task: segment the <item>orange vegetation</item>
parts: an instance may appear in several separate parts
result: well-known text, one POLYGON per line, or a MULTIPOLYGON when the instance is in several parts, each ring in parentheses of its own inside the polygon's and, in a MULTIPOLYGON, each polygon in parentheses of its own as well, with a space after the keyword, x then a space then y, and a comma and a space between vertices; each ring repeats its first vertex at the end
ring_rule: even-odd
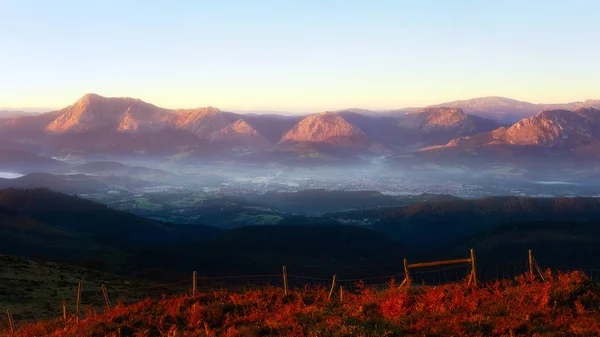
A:
POLYGON ((112 311, 102 314, 89 313, 81 322, 65 324, 59 321, 46 321, 19 326, 17 336, 275 336, 600 336, 600 290, 580 272, 547 276, 547 281, 531 280, 525 275, 514 280, 497 282, 473 288, 461 283, 430 287, 400 288, 393 282, 387 290, 377 290, 358 286, 357 291, 344 293, 341 299, 339 291, 328 301, 328 289, 305 289, 291 292, 286 297, 280 288, 270 288, 240 293, 217 292, 159 300, 146 300, 133 305, 117 305, 112 311))

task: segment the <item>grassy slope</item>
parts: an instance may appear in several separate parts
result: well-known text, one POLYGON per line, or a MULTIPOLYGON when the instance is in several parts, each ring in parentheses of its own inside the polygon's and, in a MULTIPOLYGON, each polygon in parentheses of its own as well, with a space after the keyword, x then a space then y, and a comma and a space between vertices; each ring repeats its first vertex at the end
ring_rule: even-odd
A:
POLYGON ((83 309, 90 305, 102 309, 103 301, 100 288, 103 283, 116 300, 120 291, 127 289, 129 297, 137 296, 138 298, 150 295, 153 292, 130 290, 140 287, 154 286, 156 284, 145 281, 132 279, 114 275, 92 271, 84 268, 50 262, 42 262, 6 255, 0 255, 0 310, 4 313, 9 309, 13 314, 15 320, 24 320, 59 317, 62 313, 62 299, 66 300, 69 311, 74 312, 77 286, 78 282, 82 281, 82 297, 83 309))
POLYGON ((239 294, 220 292, 200 294, 194 297, 181 297, 159 300, 146 300, 130 306, 118 306, 108 313, 96 315, 92 313, 80 323, 65 325, 59 321, 48 321, 20 326, 19 335, 24 337, 45 335, 60 336, 127 336, 131 335, 150 336, 596 336, 600 334, 600 290, 580 273, 574 273, 550 277, 548 282, 531 281, 525 277, 471 289, 464 282, 434 287, 404 288, 391 287, 387 290, 379 291, 364 289, 356 293, 345 293, 341 299, 336 295, 331 301, 327 300, 328 289, 312 289, 292 292, 285 297, 281 289, 264 289, 239 294))

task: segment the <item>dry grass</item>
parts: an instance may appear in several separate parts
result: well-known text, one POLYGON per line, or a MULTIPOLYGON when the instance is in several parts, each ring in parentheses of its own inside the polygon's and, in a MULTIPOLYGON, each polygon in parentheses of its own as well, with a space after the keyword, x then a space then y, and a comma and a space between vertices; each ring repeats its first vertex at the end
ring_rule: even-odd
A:
POLYGON ((251 291, 242 294, 223 292, 204 293, 193 297, 183 296, 159 300, 148 299, 132 305, 118 305, 110 312, 102 314, 91 312, 78 324, 65 324, 57 320, 20 325, 18 335, 26 337, 43 336, 435 336, 600 336, 600 291, 580 272, 566 274, 548 275, 548 282, 531 280, 524 276, 475 288, 459 283, 433 287, 399 288, 394 284, 382 291, 361 287, 357 293, 345 293, 342 299, 327 300, 328 289, 306 289, 295 291, 285 297, 281 289, 273 288, 251 291))
POLYGON ((17 321, 59 317, 62 313, 62 300, 66 300, 69 311, 74 309, 78 281, 82 282, 83 308, 90 307, 102 308, 104 302, 101 291, 101 285, 105 284, 109 291, 115 298, 121 294, 127 294, 128 297, 142 299, 151 294, 148 290, 135 290, 135 288, 153 286, 153 283, 93 271, 83 268, 51 262, 39 262, 12 256, 0 255, 0 309, 3 315, 9 308, 17 321))

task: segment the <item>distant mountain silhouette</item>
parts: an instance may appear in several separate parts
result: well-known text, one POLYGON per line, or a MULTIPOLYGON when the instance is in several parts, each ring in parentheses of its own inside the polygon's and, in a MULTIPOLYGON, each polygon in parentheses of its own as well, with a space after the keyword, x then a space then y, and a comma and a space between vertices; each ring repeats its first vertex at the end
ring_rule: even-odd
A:
POLYGON ((570 110, 576 110, 582 108, 600 108, 600 100, 587 100, 583 102, 575 102, 559 104, 536 104, 503 97, 492 96, 490 97, 483 97, 437 104, 429 107, 443 107, 460 108, 467 113, 494 120, 507 124, 512 124, 523 118, 531 117, 544 110, 553 110, 557 109, 570 110))
POLYGON ((38 172, 42 171, 49 172, 61 172, 65 170, 68 165, 60 161, 34 154, 29 152, 16 150, 4 149, 0 148, 0 171, 19 172, 23 173, 28 172, 38 172))

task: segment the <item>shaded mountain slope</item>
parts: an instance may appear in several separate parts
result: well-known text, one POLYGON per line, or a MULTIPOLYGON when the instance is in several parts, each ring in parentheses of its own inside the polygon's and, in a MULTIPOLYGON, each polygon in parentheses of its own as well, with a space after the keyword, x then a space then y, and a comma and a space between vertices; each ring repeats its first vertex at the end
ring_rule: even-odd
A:
POLYGON ((590 221, 600 218, 600 198, 535 198, 513 197, 490 197, 474 200, 444 200, 433 202, 425 202, 390 211, 380 216, 379 222, 373 224, 374 229, 380 231, 411 248, 421 250, 427 250, 439 244, 483 232, 493 227, 508 223, 521 222, 554 221, 590 221))
POLYGON ((29 256, 38 255, 48 259, 62 259, 75 255, 75 260, 82 263, 89 259, 96 259, 115 268, 123 267, 126 258, 136 246, 149 244, 158 245, 174 242, 191 242, 200 241, 217 232, 216 228, 201 225, 191 226, 163 223, 139 217, 128 213, 116 211, 94 202, 44 189, 25 190, 21 189, 0 189, 0 207, 3 217, 0 225, 4 233, 0 238, 0 253, 29 256))

